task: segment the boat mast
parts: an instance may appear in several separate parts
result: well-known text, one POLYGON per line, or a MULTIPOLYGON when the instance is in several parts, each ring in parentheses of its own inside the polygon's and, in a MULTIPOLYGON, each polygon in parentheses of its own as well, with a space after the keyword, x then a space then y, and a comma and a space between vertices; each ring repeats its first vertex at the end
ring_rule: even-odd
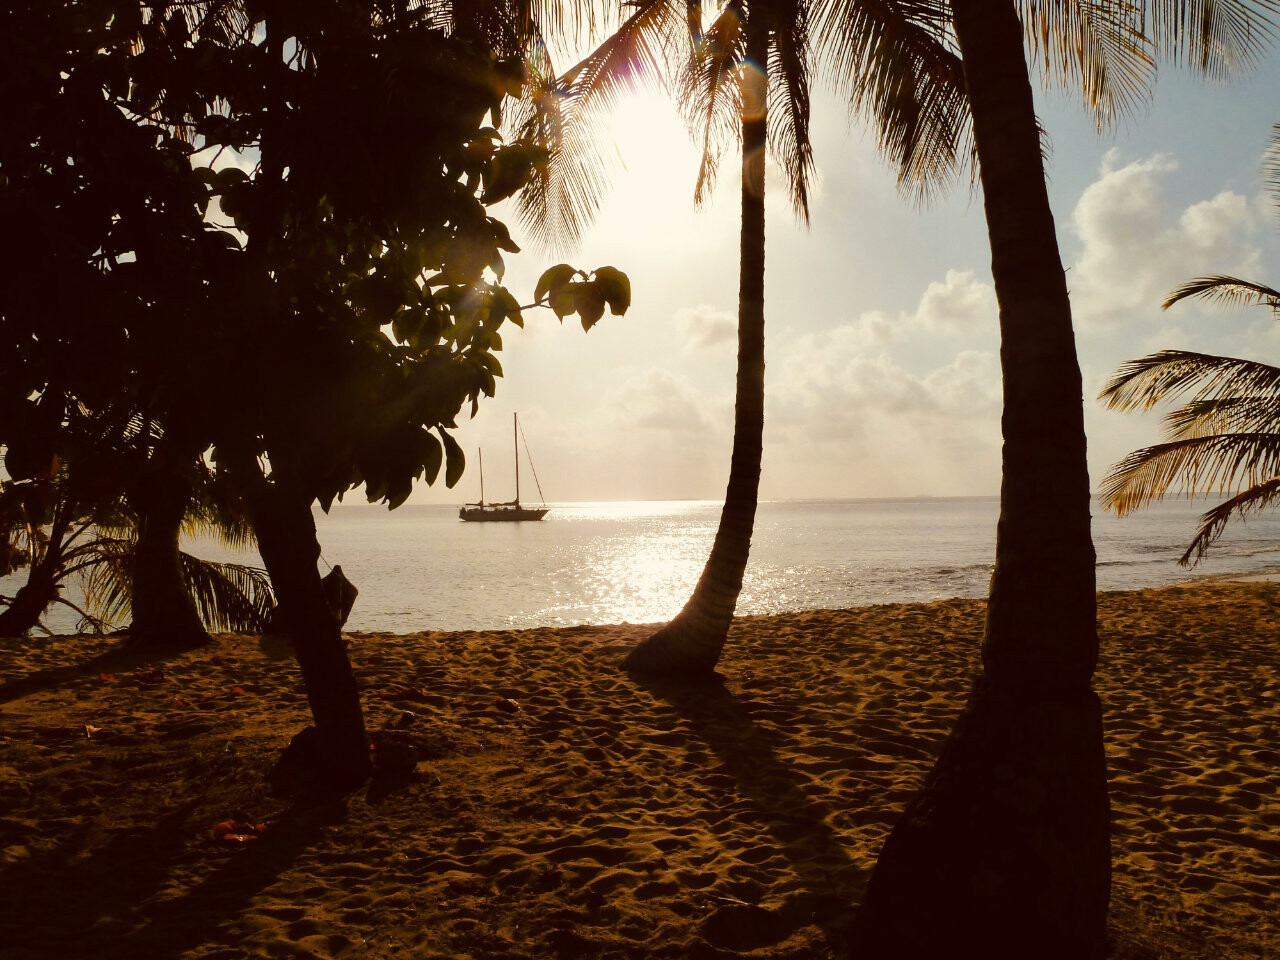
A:
POLYGON ((518 413, 513 412, 513 446, 515 469, 515 502, 518 507, 520 498, 519 493, 518 440, 518 413))
POLYGON ((484 506, 484 488, 483 465, 482 449, 478 448, 477 452, 479 461, 480 483, 481 492, 480 501, 480 505, 484 506))

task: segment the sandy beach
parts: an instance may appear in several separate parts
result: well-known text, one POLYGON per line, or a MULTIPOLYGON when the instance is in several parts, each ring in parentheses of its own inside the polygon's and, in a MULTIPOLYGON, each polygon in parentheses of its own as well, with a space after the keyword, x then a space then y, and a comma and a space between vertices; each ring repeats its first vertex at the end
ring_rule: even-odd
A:
MULTIPOLYGON (((405 775, 382 777, 345 800, 305 806, 273 795, 264 777, 287 740, 310 720, 296 667, 263 651, 256 637, 220 636, 214 646, 160 659, 142 657, 105 638, 3 640, 0 668, 0 940, 8 960, 57 958, 468 957, 480 960, 567 958, 823 958, 842 954, 843 931, 888 829, 921 780, 960 706, 977 659, 984 602, 955 600, 744 618, 736 622, 722 667, 724 687, 698 691, 640 685, 616 669, 622 653, 649 629, 638 625, 486 632, 351 635, 351 653, 362 688, 371 739, 406 763, 405 775)), ((1280 584, 1208 583, 1099 596, 1103 654, 1095 684, 1105 706, 1113 815, 1113 956, 1136 958, 1253 958, 1280 955, 1280 584)))

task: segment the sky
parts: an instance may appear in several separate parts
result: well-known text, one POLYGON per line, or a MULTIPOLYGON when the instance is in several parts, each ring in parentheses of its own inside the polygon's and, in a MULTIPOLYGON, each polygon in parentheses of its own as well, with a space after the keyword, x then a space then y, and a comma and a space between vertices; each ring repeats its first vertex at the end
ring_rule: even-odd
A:
MULTIPOLYGON (((818 176, 808 228, 794 219, 781 178, 770 168, 766 191, 766 414, 761 499, 996 495, 999 491, 1001 395, 997 319, 980 193, 962 182, 923 210, 902 197, 872 141, 832 96, 816 95, 812 127, 818 176)), ((512 496, 512 412, 518 411, 546 501, 723 498, 732 439, 738 247, 738 161, 726 155, 713 201, 696 210, 692 201, 698 153, 671 106, 658 95, 639 95, 618 110, 613 129, 625 166, 580 247, 566 254, 526 245, 513 211, 498 211, 525 250, 508 258, 506 285, 526 303, 543 268, 564 259, 582 268, 614 265, 630 275, 634 302, 625 317, 608 316, 587 334, 572 317, 561 325, 549 311, 527 311, 525 330, 506 330, 498 390, 455 434, 468 454, 468 470, 455 489, 419 484, 410 503, 459 503, 480 496, 475 450, 484 449, 486 499, 512 496)), ((1160 311, 1164 294, 1193 276, 1223 272, 1274 284, 1280 279, 1280 215, 1262 194, 1259 165, 1274 123, 1280 122, 1280 55, 1272 54, 1245 80, 1210 85, 1170 69, 1161 71, 1148 108, 1101 136, 1085 110, 1065 96, 1038 94, 1037 108, 1049 136, 1048 187, 1071 294, 1084 385, 1091 482, 1095 490, 1108 468, 1132 449, 1159 441, 1159 415, 1107 411, 1093 398, 1122 362, 1167 347, 1277 361, 1280 330, 1265 309, 1231 310, 1188 302, 1160 311)), ((523 500, 538 499, 527 472, 522 473, 523 500)))

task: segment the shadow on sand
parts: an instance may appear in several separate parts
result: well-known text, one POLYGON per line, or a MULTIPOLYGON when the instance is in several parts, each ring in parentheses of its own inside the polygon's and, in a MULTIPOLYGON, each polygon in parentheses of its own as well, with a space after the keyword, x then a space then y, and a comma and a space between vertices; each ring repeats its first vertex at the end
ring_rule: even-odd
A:
POLYGON ((242 848, 227 848, 225 859, 193 886, 175 896, 166 895, 167 889, 185 886, 187 872, 207 862, 207 834, 193 829, 192 816, 200 802, 192 799, 159 816, 151 829, 119 832, 103 846, 84 856, 75 856, 87 839, 81 831, 52 851, 10 865, 0 873, 0 888, 23 895, 0 898, 0 937, 6 957, 49 956, 56 952, 68 957, 170 960, 203 943, 240 943, 245 931, 219 933, 219 929, 292 864, 298 856, 321 837, 324 826, 341 817, 341 805, 294 807, 278 818, 259 840, 242 848))
MULTIPOLYGON (((29 695, 104 673, 120 673, 159 663, 189 652, 196 647, 144 648, 131 644, 127 637, 120 637, 117 644, 109 649, 96 653, 86 653, 84 659, 38 669, 22 674, 16 672, 0 683, 0 704, 7 703, 29 695)), ((19 642, 33 643, 30 638, 19 642)))
POLYGON ((728 904, 703 932, 716 946, 737 951, 756 949, 787 938, 797 927, 812 924, 821 929, 834 955, 842 956, 851 909, 865 887, 867 876, 850 858, 828 820, 834 809, 809 795, 809 781, 780 756, 787 738, 770 724, 756 719, 766 708, 747 697, 733 695, 720 680, 697 684, 636 678, 638 684, 670 707, 711 750, 719 764, 718 772, 733 778, 737 794, 755 806, 776 852, 785 858, 804 890, 788 897, 780 908, 768 912, 750 903, 728 904))

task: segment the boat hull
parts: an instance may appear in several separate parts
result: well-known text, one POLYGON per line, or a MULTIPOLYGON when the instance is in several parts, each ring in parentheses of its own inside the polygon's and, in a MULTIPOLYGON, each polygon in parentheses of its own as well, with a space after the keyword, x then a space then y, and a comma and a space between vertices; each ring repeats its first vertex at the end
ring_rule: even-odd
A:
POLYGON ((475 522, 497 522, 538 521, 544 519, 550 508, 531 508, 519 506, 486 506, 465 506, 459 509, 459 518, 464 521, 475 522))

